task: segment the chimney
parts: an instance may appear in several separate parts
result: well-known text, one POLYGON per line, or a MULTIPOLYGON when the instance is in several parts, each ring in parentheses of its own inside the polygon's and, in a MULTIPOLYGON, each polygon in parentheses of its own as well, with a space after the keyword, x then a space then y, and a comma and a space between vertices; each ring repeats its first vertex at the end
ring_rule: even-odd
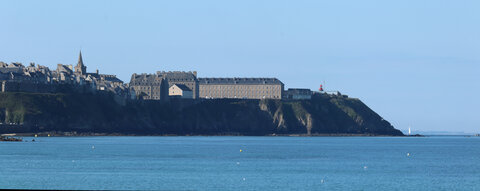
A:
POLYGON ((99 74, 99 70, 97 68, 96 70, 96 74, 99 74))

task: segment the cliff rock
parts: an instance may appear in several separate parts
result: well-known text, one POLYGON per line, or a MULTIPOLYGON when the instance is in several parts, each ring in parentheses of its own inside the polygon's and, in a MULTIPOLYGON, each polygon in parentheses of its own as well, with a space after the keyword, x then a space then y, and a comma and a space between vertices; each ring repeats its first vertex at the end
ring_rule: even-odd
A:
POLYGON ((320 94, 315 95, 311 100, 297 100, 293 101, 277 100, 208 99, 204 100, 173 100, 169 103, 136 100, 132 101, 121 101, 113 95, 109 94, 45 94, 23 93, 0 93, 0 121, 3 127, 0 129, 0 133, 13 132, 40 132, 51 131, 95 133, 112 133, 146 135, 174 134, 179 135, 258 135, 281 134, 301 134, 305 135, 326 134, 357 134, 402 136, 402 133, 360 101, 356 99, 320 94))

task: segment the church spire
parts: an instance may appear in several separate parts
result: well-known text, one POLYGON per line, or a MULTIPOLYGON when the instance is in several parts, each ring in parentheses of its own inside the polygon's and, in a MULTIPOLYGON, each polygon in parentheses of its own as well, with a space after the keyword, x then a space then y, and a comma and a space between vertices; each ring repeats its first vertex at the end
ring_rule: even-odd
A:
POLYGON ((81 51, 80 51, 77 65, 75 67, 75 72, 80 74, 81 75, 85 75, 86 73, 86 67, 83 63, 83 60, 81 51))
POLYGON ((78 65, 83 66, 83 62, 81 50, 80 50, 78 62, 78 65))

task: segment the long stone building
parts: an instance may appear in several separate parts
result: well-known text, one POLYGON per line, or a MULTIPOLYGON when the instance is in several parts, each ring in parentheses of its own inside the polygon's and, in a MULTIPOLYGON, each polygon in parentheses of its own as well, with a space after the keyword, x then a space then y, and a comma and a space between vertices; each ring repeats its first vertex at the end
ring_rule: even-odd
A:
POLYGON ((200 98, 213 99, 219 98, 248 99, 282 99, 282 95, 284 90, 284 85, 281 81, 276 78, 199 78, 199 88, 200 98))
POLYGON ((168 82, 169 88, 176 84, 179 85, 184 85, 190 89, 191 92, 192 90, 193 95, 192 99, 196 99, 199 98, 199 82, 197 78, 197 72, 195 71, 183 72, 185 71, 167 71, 169 72, 161 71, 157 71, 156 75, 161 75, 168 79, 168 82))
POLYGON ((146 100, 152 100, 169 101, 169 89, 168 80, 165 75, 159 74, 160 73, 154 74, 138 74, 134 73, 131 78, 129 85, 129 87, 135 91, 137 97, 146 100))

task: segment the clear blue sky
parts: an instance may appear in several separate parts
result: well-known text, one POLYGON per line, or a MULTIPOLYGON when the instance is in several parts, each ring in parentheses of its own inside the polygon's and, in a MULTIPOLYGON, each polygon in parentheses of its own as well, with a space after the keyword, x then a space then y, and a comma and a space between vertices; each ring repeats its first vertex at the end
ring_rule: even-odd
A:
POLYGON ((75 64, 81 48, 87 69, 92 72, 97 68, 103 73, 116 74, 127 83, 132 73, 152 73, 158 70, 197 70, 200 77, 277 77, 285 83, 286 88, 305 88, 318 89, 319 84, 325 81, 327 90, 336 90, 360 99, 399 129, 407 129, 410 124, 413 130, 480 132, 480 10, 480 0, 401 0, 393 1, 377 0, 289 1, 273 0, 211 1, 207 0, 197 1, 174 0, 170 1, 38 1, 2 0, 0 4, 0 61, 9 62, 19 61, 25 63, 33 62, 55 68, 57 63, 75 64))

